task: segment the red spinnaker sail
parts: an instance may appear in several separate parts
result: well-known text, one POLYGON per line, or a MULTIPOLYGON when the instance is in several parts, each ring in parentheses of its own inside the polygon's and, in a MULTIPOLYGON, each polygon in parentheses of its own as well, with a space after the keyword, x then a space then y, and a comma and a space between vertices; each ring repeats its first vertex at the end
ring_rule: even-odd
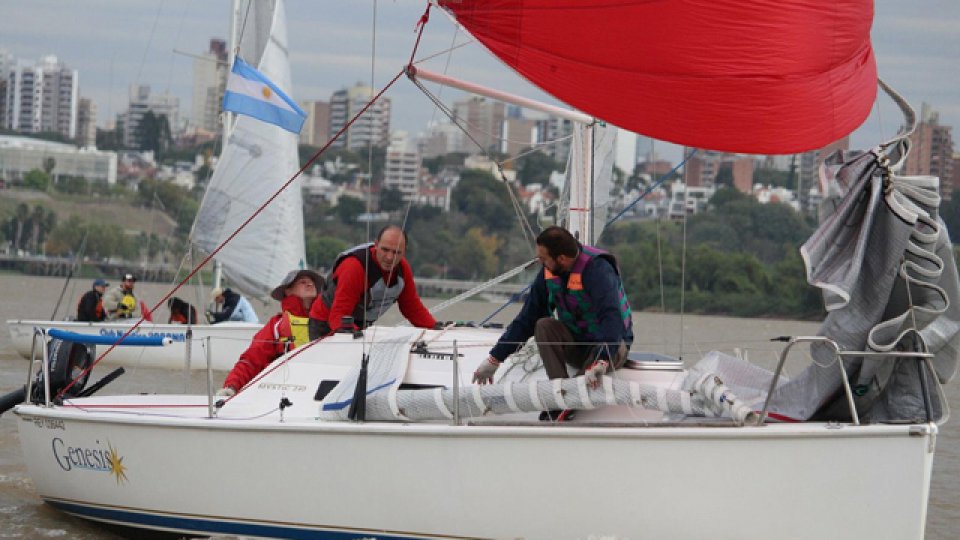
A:
POLYGON ((865 120, 877 94, 877 73, 869 35, 874 13, 871 0, 456 0, 440 0, 440 5, 451 13, 476 39, 525 78, 571 106, 620 127, 677 144, 732 152, 778 154, 818 149, 849 134, 865 120))

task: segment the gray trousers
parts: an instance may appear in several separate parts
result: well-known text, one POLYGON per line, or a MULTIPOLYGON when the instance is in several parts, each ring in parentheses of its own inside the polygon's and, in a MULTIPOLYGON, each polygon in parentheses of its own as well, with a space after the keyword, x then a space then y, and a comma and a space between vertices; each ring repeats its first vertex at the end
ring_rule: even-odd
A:
POLYGON ((548 377, 552 379, 569 377, 567 364, 576 369, 576 376, 582 375, 586 369, 597 359, 602 347, 616 347, 615 351, 611 350, 609 356, 612 369, 619 369, 625 363, 628 352, 628 345, 621 341, 619 345, 588 343, 576 343, 572 335, 565 325, 557 319, 546 317, 538 320, 535 327, 534 338, 537 343, 541 358, 548 377))

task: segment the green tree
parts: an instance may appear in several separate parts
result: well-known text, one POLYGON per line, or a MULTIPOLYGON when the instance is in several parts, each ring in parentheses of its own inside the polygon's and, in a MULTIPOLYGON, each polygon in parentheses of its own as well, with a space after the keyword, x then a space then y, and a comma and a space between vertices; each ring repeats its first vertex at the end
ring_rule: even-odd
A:
POLYGON ((356 222, 357 216, 364 212, 366 207, 362 200, 348 196, 342 196, 338 199, 338 203, 334 210, 341 222, 347 224, 356 222))
POLYGON ((380 210, 386 212, 390 212, 402 209, 407 205, 403 199, 403 195, 401 191, 395 188, 386 188, 381 190, 380 195, 380 210))
POLYGON ((496 253, 499 247, 500 242, 495 235, 484 234, 483 230, 479 227, 471 227, 463 237, 458 240, 453 250, 449 273, 451 277, 463 279, 476 279, 493 277, 497 270, 499 262, 496 253))
POLYGON ((26 188, 41 191, 46 191, 49 184, 49 176, 40 169, 33 169, 27 173, 24 177, 23 183, 26 188))
POLYGON ((322 268, 329 269, 332 265, 337 255, 350 247, 347 242, 333 237, 313 233, 307 235, 306 242, 306 252, 307 260, 310 266, 318 269, 322 268))
POLYGON ((20 203, 17 207, 13 219, 12 217, 13 241, 13 245, 15 249, 23 249, 26 226, 29 218, 29 207, 24 203, 20 203))
POLYGON ((54 177, 52 176, 52 172, 56 166, 56 160, 52 157, 49 156, 43 159, 43 169, 47 176, 49 180, 46 188, 49 192, 50 187, 54 184, 54 177))
POLYGON ((148 110, 141 119, 137 129, 137 133, 140 141, 140 150, 153 151, 155 158, 159 163, 172 143, 171 129, 166 115, 155 115, 152 110, 148 110))
POLYGON ((564 167, 546 154, 538 150, 517 158, 517 178, 524 186, 533 183, 548 184, 550 176, 553 171, 562 170, 564 167))
POLYGON ((471 224, 492 230, 507 231, 512 227, 514 222, 512 206, 508 190, 509 186, 495 179, 490 172, 474 169, 467 169, 461 172, 460 180, 452 193, 452 208, 466 216, 471 224))

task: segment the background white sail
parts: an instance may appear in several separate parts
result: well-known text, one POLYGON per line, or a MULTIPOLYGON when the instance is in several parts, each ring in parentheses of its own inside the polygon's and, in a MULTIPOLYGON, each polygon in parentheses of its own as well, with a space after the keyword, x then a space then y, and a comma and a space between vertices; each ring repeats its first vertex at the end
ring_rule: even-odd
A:
MULTIPOLYGON (((297 136, 276 126, 245 116, 238 116, 208 185, 194 225, 193 243, 208 254, 229 236, 284 183, 299 169, 297 136)), ((250 295, 265 298, 289 270, 305 266, 301 186, 299 179, 290 186, 226 246, 216 256, 230 285, 250 295)), ((285 12, 282 0, 241 3, 237 28, 242 30, 239 55, 264 74, 288 95, 293 95, 288 55, 285 12)))

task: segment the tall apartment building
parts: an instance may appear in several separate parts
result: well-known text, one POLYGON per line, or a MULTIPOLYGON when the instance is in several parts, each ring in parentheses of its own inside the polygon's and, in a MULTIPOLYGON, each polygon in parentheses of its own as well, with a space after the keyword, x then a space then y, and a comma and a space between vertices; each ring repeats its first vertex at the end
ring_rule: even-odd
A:
POLYGON ((453 113, 466 131, 466 135, 463 140, 463 147, 457 150, 473 155, 493 151, 500 151, 503 126, 506 115, 506 108, 503 102, 491 100, 485 97, 474 95, 453 104, 453 113))
POLYGON ((502 128, 502 142, 500 150, 505 153, 511 156, 516 156, 536 143, 536 121, 514 116, 503 119, 502 128))
POLYGON ((384 187, 396 189, 402 193, 405 201, 417 200, 419 185, 419 174, 421 166, 421 158, 419 153, 409 141, 405 132, 399 131, 391 135, 390 144, 386 151, 384 169, 384 187))
POLYGON ((930 175, 939 177, 941 182, 941 193, 948 198, 958 186, 953 185, 954 169, 952 127, 939 125, 939 114, 930 105, 923 103, 921 108, 920 121, 916 129, 910 138, 912 144, 911 149, 904 164, 903 175, 930 175))
POLYGON ((45 56, 36 65, 21 61, 7 69, 5 90, 4 127, 25 133, 55 132, 72 139, 76 137, 78 98, 78 72, 69 68, 54 56, 45 56))
MULTIPOLYGON (((334 147, 357 151, 365 149, 371 143, 375 146, 385 146, 389 144, 391 105, 390 99, 382 97, 371 106, 338 140, 333 143, 334 147)), ((330 117, 329 132, 332 136, 341 130, 351 118, 357 114, 370 100, 375 95, 372 88, 361 83, 358 83, 352 87, 336 91, 330 98, 330 117)))
POLYGON ((140 122, 147 111, 152 111, 155 116, 165 115, 172 133, 179 124, 179 99, 169 94, 151 94, 149 85, 131 85, 129 91, 129 103, 128 110, 117 115, 117 126, 122 129, 124 146, 128 148, 140 148, 139 129, 140 122))
POLYGON ((0 47, 0 127, 4 128, 8 128, 7 111, 7 95, 8 79, 9 73, 14 66, 14 56, 7 50, 0 47))
POLYGON ((220 117, 223 95, 229 68, 227 64, 228 58, 226 42, 221 39, 210 39, 208 50, 204 55, 194 59, 193 68, 192 123, 197 127, 211 133, 217 133, 220 129, 220 117))
POLYGON ((82 147, 96 147, 96 131, 97 109, 96 103, 89 98, 80 98, 79 101, 77 119, 77 133, 76 140, 78 145, 82 147))
MULTIPOLYGON (((714 188, 716 184, 716 178, 722 166, 730 167, 733 187, 744 193, 751 193, 753 186, 753 176, 755 159, 751 156, 701 149, 696 155, 689 158, 683 168, 683 177, 685 185, 691 188, 714 188)), ((685 155, 689 155, 691 148, 684 148, 685 155)))
POLYGON ((299 143, 314 146, 322 146, 330 139, 330 103, 323 101, 305 101, 298 104, 308 115, 299 136, 299 143))

